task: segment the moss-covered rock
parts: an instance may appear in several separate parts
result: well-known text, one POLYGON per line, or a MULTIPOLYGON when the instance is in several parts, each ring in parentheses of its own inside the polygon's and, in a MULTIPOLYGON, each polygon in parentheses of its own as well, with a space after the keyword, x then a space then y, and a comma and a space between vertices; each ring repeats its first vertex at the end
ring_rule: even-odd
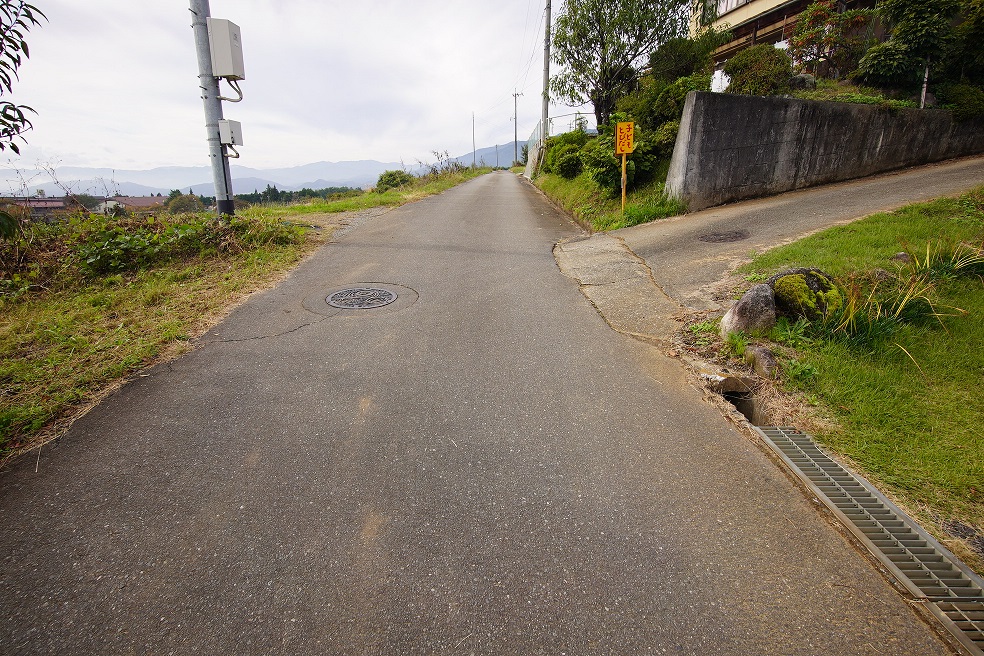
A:
POLYGON ((830 276, 818 269, 799 268, 781 272, 771 277, 767 283, 773 288, 777 315, 795 320, 800 317, 804 317, 811 321, 825 318, 840 308, 843 302, 843 298, 841 292, 830 276))

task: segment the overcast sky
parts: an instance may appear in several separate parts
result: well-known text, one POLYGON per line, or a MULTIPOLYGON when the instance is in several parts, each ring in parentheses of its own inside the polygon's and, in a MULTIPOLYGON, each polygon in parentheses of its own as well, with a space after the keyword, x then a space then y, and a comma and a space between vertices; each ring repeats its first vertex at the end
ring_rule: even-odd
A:
MULTIPOLYGON (((293 166, 312 162, 369 159, 391 162, 433 161, 431 150, 449 150, 452 156, 471 152, 473 110, 478 148, 513 141, 513 90, 519 90, 519 139, 525 140, 539 121, 542 78, 544 0, 211 0, 211 16, 236 22, 242 30, 246 73, 241 104, 224 103, 224 117, 242 122, 244 143, 238 164, 258 168, 293 166)), ((203 108, 197 84, 197 63, 188 1, 177 0, 32 0, 50 19, 27 35, 32 57, 23 65, 11 100, 32 106, 38 113, 18 165, 31 168, 39 160, 63 166, 90 166, 130 169, 207 164, 203 108)), ((551 116, 574 112, 570 107, 552 107, 551 116)), ((557 125, 570 123, 570 117, 557 119, 557 125)))

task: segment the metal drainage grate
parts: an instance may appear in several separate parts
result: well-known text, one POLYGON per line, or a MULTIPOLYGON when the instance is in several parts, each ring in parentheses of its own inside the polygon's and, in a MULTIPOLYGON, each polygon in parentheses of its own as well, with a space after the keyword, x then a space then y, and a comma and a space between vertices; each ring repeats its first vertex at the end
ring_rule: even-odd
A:
POLYGON ((749 233, 744 230, 736 230, 737 231, 707 233, 697 236, 698 241, 710 243, 728 243, 741 241, 749 238, 749 233))
POLYGON ((916 523, 863 478, 853 474, 828 456, 815 444, 811 436, 787 427, 755 427, 767 443, 791 469, 916 599, 921 600, 964 647, 974 654, 984 655, 984 582, 916 523))
POLYGON ((360 287, 341 290, 333 293, 326 298, 326 302, 333 307, 347 309, 371 309, 380 307, 390 304, 399 297, 396 293, 385 289, 369 287, 360 287))

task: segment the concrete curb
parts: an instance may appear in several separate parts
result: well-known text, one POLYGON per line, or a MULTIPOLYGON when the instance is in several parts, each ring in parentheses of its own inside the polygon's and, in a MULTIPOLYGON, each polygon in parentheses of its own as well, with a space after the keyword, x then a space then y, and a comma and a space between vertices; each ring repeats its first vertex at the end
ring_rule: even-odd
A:
POLYGON ((683 307, 667 295, 658 285, 645 261, 635 255, 621 239, 605 233, 599 233, 590 237, 560 241, 554 248, 553 253, 559 267, 564 274, 578 283, 581 291, 611 327, 616 331, 662 347, 672 347, 672 338, 681 327, 683 307))

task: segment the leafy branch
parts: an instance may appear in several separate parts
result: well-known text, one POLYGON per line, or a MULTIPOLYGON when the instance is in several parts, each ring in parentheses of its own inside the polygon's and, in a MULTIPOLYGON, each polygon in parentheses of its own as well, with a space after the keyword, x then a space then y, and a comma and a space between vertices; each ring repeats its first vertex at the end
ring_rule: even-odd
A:
MULTIPOLYGON (((47 16, 35 6, 23 0, 0 0, 0 97, 11 94, 14 81, 19 79, 18 70, 24 60, 31 56, 25 36, 32 27, 40 26, 42 19, 47 20, 47 16)), ((4 100, 0 100, 0 151, 10 148, 13 152, 19 154, 19 149, 16 140, 33 127, 27 113, 37 113, 28 105, 20 105, 4 100)))

